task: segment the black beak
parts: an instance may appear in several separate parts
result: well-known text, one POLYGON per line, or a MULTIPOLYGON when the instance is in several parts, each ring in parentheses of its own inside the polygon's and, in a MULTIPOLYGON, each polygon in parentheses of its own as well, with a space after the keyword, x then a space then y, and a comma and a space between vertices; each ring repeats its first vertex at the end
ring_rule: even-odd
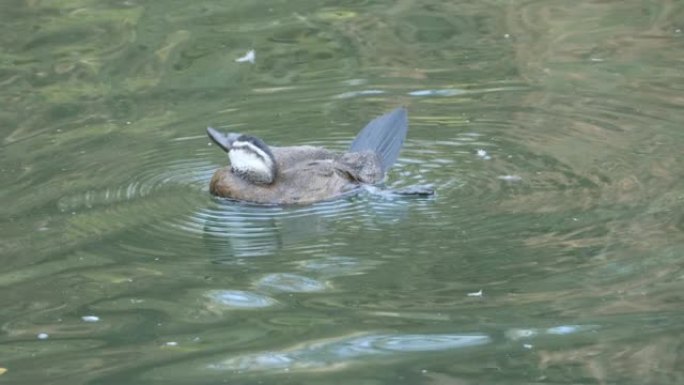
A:
POLYGON ((231 150, 233 142, 240 136, 240 134, 230 133, 223 133, 211 127, 207 127, 207 133, 210 139, 225 151, 228 152, 231 150))

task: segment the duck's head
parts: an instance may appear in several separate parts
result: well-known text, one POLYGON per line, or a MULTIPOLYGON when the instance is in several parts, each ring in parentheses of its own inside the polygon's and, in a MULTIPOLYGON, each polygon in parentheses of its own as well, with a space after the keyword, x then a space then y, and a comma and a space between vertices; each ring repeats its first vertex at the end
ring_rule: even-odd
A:
POLYGON ((275 180, 277 173, 277 164, 274 156, 268 145, 258 138, 237 133, 223 133, 209 126, 207 129, 208 136, 220 147, 228 153, 232 172, 247 181, 256 184, 272 184, 275 180))

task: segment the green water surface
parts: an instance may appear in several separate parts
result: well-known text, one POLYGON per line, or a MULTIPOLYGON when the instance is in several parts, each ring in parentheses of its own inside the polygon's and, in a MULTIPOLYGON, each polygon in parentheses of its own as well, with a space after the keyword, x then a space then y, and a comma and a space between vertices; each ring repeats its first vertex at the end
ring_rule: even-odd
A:
POLYGON ((3 0, 0 19, 0 384, 684 384, 684 2, 677 0, 645 1, 490 0, 351 1, 3 0), (343 151, 365 122, 402 104, 409 110, 410 129, 404 148, 383 189, 371 189, 356 197, 301 207, 261 207, 214 200, 207 191, 213 170, 227 164, 227 157, 205 137, 205 126, 250 133, 278 145, 313 144, 343 151), (387 189, 433 185, 434 197, 399 197, 387 189), (235 61, 253 49, 255 62, 235 61))

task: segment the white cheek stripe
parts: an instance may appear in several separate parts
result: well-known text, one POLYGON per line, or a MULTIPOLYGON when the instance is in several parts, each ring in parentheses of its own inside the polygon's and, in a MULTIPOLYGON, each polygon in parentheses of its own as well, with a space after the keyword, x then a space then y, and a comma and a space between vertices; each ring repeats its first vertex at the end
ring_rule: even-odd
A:
POLYGON ((261 158, 263 163, 265 163, 269 168, 273 166, 272 160, 270 156, 260 148, 256 146, 249 142, 237 142, 233 144, 233 148, 241 149, 242 148, 249 148, 244 152, 248 153, 251 149, 251 151, 258 154, 261 158))
POLYGON ((232 149, 228 153, 232 168, 239 172, 247 172, 262 176, 266 180, 272 179, 272 172, 273 162, 270 156, 262 150, 250 143, 241 142, 237 145, 234 144, 232 149))

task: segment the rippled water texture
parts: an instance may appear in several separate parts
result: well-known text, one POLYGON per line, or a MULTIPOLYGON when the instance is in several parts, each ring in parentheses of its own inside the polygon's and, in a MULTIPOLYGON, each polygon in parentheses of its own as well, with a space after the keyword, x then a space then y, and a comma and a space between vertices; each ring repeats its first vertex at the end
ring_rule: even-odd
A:
POLYGON ((680 384, 684 382, 684 11, 682 1, 462 1, 336 2, 7 0, 0 11, 0 363, 0 383, 17 384, 545 384, 680 384), (228 159, 203 133, 206 126, 251 133, 277 145, 312 144, 343 151, 367 121, 400 105, 409 109, 410 129, 401 156, 382 187, 368 188, 357 196, 303 207, 264 207, 210 198, 207 181, 228 159), (433 197, 405 196, 394 191, 432 185, 433 197), (244 54, 254 49, 254 64, 244 54))

